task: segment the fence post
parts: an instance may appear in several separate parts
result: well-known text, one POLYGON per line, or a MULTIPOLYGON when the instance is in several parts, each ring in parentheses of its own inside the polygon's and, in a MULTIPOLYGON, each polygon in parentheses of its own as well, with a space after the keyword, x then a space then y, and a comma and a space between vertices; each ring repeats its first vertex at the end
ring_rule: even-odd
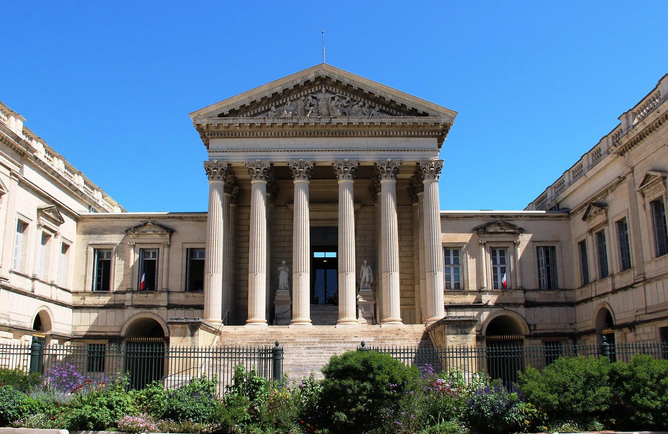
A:
POLYGON ((360 346, 358 349, 358 351, 362 351, 365 352, 370 350, 366 347, 366 345, 365 341, 361 341, 360 346))
POLYGON ((273 379, 276 381, 281 381, 283 374, 283 348, 279 346, 279 341, 275 341, 275 345, 272 350, 273 358, 273 379))
POLYGON ((33 342, 30 348, 30 373, 41 373, 41 360, 42 346, 37 342, 33 342))
POLYGON ((607 341, 606 337, 602 336, 601 352, 600 355, 607 358, 609 362, 610 358, 610 345, 607 341))

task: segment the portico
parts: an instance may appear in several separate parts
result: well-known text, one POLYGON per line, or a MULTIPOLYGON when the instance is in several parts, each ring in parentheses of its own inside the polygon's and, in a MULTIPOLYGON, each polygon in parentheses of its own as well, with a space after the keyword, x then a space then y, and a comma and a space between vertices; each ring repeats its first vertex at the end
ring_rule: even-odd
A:
POLYGON ((437 182, 444 163, 437 156, 457 113, 328 65, 321 64, 192 113, 191 117, 207 148, 209 158, 204 164, 210 187, 206 247, 205 320, 212 324, 233 323, 259 327, 282 324, 294 327, 309 327, 316 316, 323 315, 321 304, 336 306, 336 327, 358 326, 358 294, 363 297, 366 322, 396 327, 406 323, 432 323, 443 317, 443 265, 437 182), (328 241, 328 264, 324 279, 313 275, 313 246, 321 240, 311 240, 312 229, 333 227, 336 238, 328 241), (377 279, 360 294, 358 277, 363 261, 367 261, 377 279), (278 269, 284 260, 289 270, 289 289, 279 289, 278 269), (409 189, 418 191, 421 198, 416 214, 409 189), (315 297, 317 282, 325 282, 328 289, 315 297), (424 266, 414 268, 414 257, 424 258, 424 266), (413 226, 420 226, 419 236, 414 236, 413 226))

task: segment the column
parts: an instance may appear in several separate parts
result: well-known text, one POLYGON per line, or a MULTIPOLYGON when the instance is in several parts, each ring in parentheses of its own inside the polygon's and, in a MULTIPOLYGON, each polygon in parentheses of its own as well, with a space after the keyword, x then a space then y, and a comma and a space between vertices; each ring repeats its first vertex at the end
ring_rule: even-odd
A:
POLYGON ((267 178, 270 167, 270 162, 258 160, 246 163, 251 179, 251 201, 249 246, 248 313, 247 326, 267 326, 265 311, 266 298, 267 250, 267 229, 266 194, 267 178))
POLYGON ((204 320, 211 323, 218 324, 222 322, 223 278, 223 265, 224 255, 223 246, 225 217, 223 213, 224 193, 224 182, 228 169, 228 164, 221 161, 213 160, 204 162, 204 168, 209 180, 209 198, 207 224, 206 255, 205 257, 204 320))
POLYGON ((229 280, 229 298, 227 305, 230 312, 228 315, 227 323, 233 323, 237 315, 236 311, 234 310, 236 302, 233 296, 235 292, 236 273, 235 260, 235 247, 236 243, 235 239, 236 229, 236 211, 238 199, 241 191, 239 186, 235 185, 232 191, 230 199, 229 228, 230 228, 228 241, 229 240, 226 260, 229 280))
POLYGON ((314 166, 314 162, 300 160, 288 163, 294 179, 293 251, 293 277, 292 281, 293 289, 293 304, 291 325, 311 326, 310 311, 310 228, 309 205, 309 184, 310 174, 314 166))
POLYGON ((358 161, 345 159, 338 160, 333 163, 335 173, 338 179, 339 192, 338 209, 338 276, 339 316, 337 325, 354 325, 358 324, 356 308, 356 281, 355 232, 354 197, 353 185, 355 173, 359 165, 358 161))
POLYGON ((424 196, 423 200, 424 224, 424 246, 426 287, 425 292, 426 302, 425 323, 430 324, 444 317, 444 268, 442 252, 438 180, 444 161, 434 159, 420 162, 419 166, 423 174, 424 196))
POLYGON ((515 249, 515 278, 516 286, 515 284, 516 289, 523 289, 522 279, 520 255, 520 241, 518 240, 513 242, 515 249))
POLYGON ((380 193, 381 235, 380 243, 381 269, 382 280, 381 284, 382 290, 382 305, 381 324, 388 325, 402 325, 400 314, 400 293, 399 260, 398 226, 396 196, 396 178, 401 162, 397 160, 388 159, 377 162, 376 166, 380 176, 381 189, 380 193))

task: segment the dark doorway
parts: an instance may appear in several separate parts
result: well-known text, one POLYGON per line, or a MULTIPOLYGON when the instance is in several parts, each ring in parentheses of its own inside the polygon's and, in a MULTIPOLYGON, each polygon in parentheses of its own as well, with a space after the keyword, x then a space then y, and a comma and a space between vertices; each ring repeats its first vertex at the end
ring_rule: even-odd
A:
POLYGON ((328 304, 333 305, 338 304, 338 251, 337 247, 338 241, 338 227, 313 227, 310 232, 311 240, 311 304, 322 305, 328 304))
POLYGON ((318 247, 312 254, 312 279, 311 290, 312 304, 338 304, 338 261, 336 247, 318 247))
POLYGON ((165 369, 165 352, 167 343, 162 326, 157 321, 146 318, 136 320, 131 326, 126 334, 125 353, 125 371, 130 371, 130 387, 134 389, 141 389, 153 381, 159 381, 163 378, 165 369))
POLYGON ((494 379, 501 379, 505 385, 509 386, 510 384, 518 382, 519 378, 518 372, 524 372, 524 339, 522 327, 512 318, 508 316, 499 316, 491 321, 486 330, 487 370, 489 376, 494 379))

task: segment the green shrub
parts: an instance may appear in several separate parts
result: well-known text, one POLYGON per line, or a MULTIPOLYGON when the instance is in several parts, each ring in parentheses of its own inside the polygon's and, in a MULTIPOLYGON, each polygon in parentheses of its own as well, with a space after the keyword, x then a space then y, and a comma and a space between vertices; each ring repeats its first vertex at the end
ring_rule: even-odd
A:
POLYGON ((352 351, 331 358, 329 364, 323 368, 324 378, 318 406, 319 418, 323 426, 332 432, 363 433, 382 427, 386 417, 396 411, 404 394, 411 390, 418 376, 417 369, 408 368, 387 354, 382 354, 371 351, 352 351))
POLYGON ((458 421, 453 420, 451 421, 444 422, 429 426, 425 428, 418 432, 420 434, 459 434, 466 433, 467 429, 461 425, 458 421))
POLYGON ((608 409, 612 394, 608 379, 609 368, 607 359, 603 358, 598 359, 582 357, 568 358, 562 357, 543 369, 542 373, 529 367, 525 375, 520 375, 520 388, 527 401, 533 404, 545 413, 551 422, 573 420, 582 424, 586 424, 599 417, 608 409))
POLYGON ((9 370, 11 369, 0 369, 0 386, 11 386, 20 391, 27 392, 42 383, 42 379, 39 373, 30 373, 17 369, 9 370))
POLYGON ((141 390, 134 390, 130 391, 139 412, 147 414, 154 418, 159 419, 164 416, 166 409, 166 404, 168 397, 168 393, 160 382, 154 381, 141 390))
POLYGON ((220 404, 216 396, 216 387, 217 381, 215 377, 212 379, 207 379, 205 375, 191 379, 189 383, 176 390, 168 392, 162 417, 178 421, 190 420, 199 423, 208 423, 213 421, 218 411, 220 404))
POLYGON ((668 360, 658 360, 648 355, 635 355, 630 363, 618 362, 612 364, 610 368, 610 383, 613 390, 613 395, 610 414, 615 419, 617 427, 638 430, 662 430, 668 428, 668 360))
POLYGON ((39 401, 30 397, 11 386, 0 386, 0 426, 7 426, 18 419, 22 419, 41 412, 45 409, 44 405, 39 401))
POLYGON ((247 398, 249 402, 248 410, 251 418, 256 419, 260 416, 260 412, 267 399, 269 392, 269 383, 265 378, 258 375, 254 368, 248 371, 242 366, 236 366, 232 385, 227 387, 227 391, 226 398, 231 398, 237 396, 243 396, 247 398))
POLYGON ((102 430, 115 426, 116 422, 126 415, 137 415, 137 410, 131 395, 125 391, 128 384, 128 377, 121 377, 110 384, 93 386, 89 389, 81 389, 72 400, 70 410, 67 415, 67 428, 71 430, 102 430))

